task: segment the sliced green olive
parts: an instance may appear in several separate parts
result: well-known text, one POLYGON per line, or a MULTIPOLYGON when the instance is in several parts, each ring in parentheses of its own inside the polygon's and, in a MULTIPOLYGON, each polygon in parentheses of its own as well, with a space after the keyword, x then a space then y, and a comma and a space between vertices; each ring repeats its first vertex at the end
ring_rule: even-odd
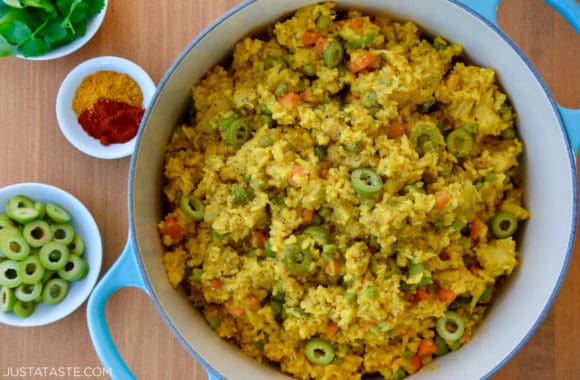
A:
POLYGON ((359 195, 364 196, 370 196, 380 192, 383 186, 383 182, 379 174, 374 170, 370 168, 360 168, 354 170, 351 174, 351 184, 353 188, 359 195))
POLYGON ((323 60, 326 66, 330 68, 334 68, 338 66, 343 62, 344 54, 344 50, 342 45, 338 40, 333 40, 328 43, 324 51, 323 56, 323 60))
POLYGON ((48 202, 46 205, 46 212, 47 216, 57 223, 67 223, 70 221, 71 217, 70 213, 62 206, 54 203, 48 202))
POLYGON ((53 278, 46 283, 42 292, 42 301, 48 304, 53 305, 62 302, 68 293, 69 287, 69 283, 63 279, 57 278, 53 278))
POLYGON ((326 340, 318 337, 310 339, 306 344, 304 351, 306 356, 308 360, 315 364, 322 365, 328 365, 334 360, 335 356, 335 351, 332 345, 326 340))
POLYGON ((0 286, 0 311, 4 312, 8 312, 13 310, 14 304, 16 300, 13 289, 6 287, 2 286, 1 288, 0 286))
POLYGON ((79 256, 75 255, 70 255, 68 261, 63 268, 57 271, 58 276, 63 279, 70 282, 74 281, 78 281, 83 279, 87 276, 89 269, 88 262, 83 258, 79 256))
POLYGON ((0 249, 4 254, 4 255, 10 259, 17 260, 21 260, 25 258, 29 255, 30 251, 30 246, 23 236, 19 233, 3 233, 0 239, 0 249))
POLYGON ((442 135, 440 131, 436 126, 429 124, 417 124, 412 130, 410 135, 410 139, 412 143, 416 146, 417 151, 421 154, 432 152, 435 152, 440 146, 444 145, 444 140, 442 135))
POLYGON ((41 246, 45 244, 50 241, 53 237, 51 227, 46 221, 42 220, 35 220, 25 225, 23 229, 23 236, 30 246, 36 248, 41 246))
POLYGON ((232 147, 236 149, 240 148, 250 137, 251 129, 250 131, 250 126, 247 120, 240 118, 230 123, 226 130, 226 143, 232 147))
POLYGON ((33 284, 42 281, 45 273, 45 268, 41 265, 39 257, 36 255, 31 255, 26 258, 18 263, 18 275, 22 283, 27 284, 33 284))
POLYGON ((297 243, 296 243, 287 248, 285 258, 285 265, 288 271, 292 273, 304 273, 308 271, 311 263, 312 263, 312 255, 309 249, 304 249, 297 243))
POLYGON ((0 286, 8 288, 14 288, 20 285, 22 281, 18 274, 18 262, 14 260, 6 260, 0 263, 0 286))
POLYGON ((501 239, 506 238, 513 235, 517 231, 518 225, 518 221, 516 217, 512 213, 505 211, 500 211, 493 216, 490 223, 491 231, 494 237, 501 239))
POLYGON ((31 302, 35 300, 41 296, 43 285, 39 282, 37 282, 33 284, 22 284, 15 288, 14 293, 17 299, 26 302, 31 302))
POLYGON ((456 313, 452 311, 446 311, 443 316, 437 319, 436 324, 436 330, 439 335, 446 341, 454 342, 458 340, 463 336, 464 330, 464 323, 461 317, 456 313))
POLYGON ((38 255, 41 265, 47 270, 52 270, 57 271, 61 269, 65 266, 68 261, 70 255, 69 252, 68 247, 60 243, 52 241, 44 245, 40 250, 38 255))
POLYGON ((27 302, 19 300, 16 300, 14 304, 13 310, 16 315, 21 318, 26 318, 30 316, 34 311, 36 306, 36 302, 34 301, 27 302))
POLYGON ((182 212, 188 217, 194 221, 199 221, 203 220, 205 209, 203 202, 197 197, 193 193, 189 195, 180 197, 179 206, 182 212))
POLYGON ((446 140, 447 150, 452 154, 458 157, 464 157, 470 154, 473 149, 474 145, 474 140, 471 134, 464 128, 460 128, 455 130, 448 134, 446 140))
POLYGON ((53 240, 60 243, 64 245, 69 245, 73 241, 75 234, 73 227, 69 224, 66 223, 62 224, 59 223, 51 225, 53 240))

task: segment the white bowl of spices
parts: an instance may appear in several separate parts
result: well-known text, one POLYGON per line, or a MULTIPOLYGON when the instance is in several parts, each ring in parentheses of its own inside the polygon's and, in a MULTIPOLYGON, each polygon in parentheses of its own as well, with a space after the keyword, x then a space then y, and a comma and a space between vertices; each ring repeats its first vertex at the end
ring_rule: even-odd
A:
POLYGON ((91 59, 80 64, 69 73, 61 84, 56 101, 56 113, 60 129, 68 141, 80 151, 97 158, 113 159, 129 156, 134 150, 135 140, 142 117, 155 91, 155 84, 148 74, 138 65, 124 58, 108 56, 91 59))

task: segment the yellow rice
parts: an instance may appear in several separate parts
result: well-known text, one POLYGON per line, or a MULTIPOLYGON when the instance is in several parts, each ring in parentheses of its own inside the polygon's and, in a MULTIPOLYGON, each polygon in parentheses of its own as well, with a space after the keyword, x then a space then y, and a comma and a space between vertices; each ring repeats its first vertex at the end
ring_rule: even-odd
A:
POLYGON ((451 309, 462 318, 465 330, 460 339, 445 343, 453 351, 470 341, 488 306, 481 295, 507 277, 518 264, 514 236, 498 239, 490 233, 489 221, 500 210, 508 211, 521 221, 530 217, 522 204, 523 194, 518 161, 524 149, 514 130, 515 113, 497 84, 494 70, 465 63, 462 47, 440 37, 428 39, 414 23, 352 11, 338 12, 332 2, 302 8, 291 17, 277 23, 265 36, 243 38, 236 44, 230 64, 213 67, 193 88, 191 121, 177 127, 166 150, 164 193, 167 209, 159 226, 166 249, 163 260, 171 286, 184 288, 216 333, 259 361, 279 365, 282 371, 302 379, 357 379, 366 374, 380 374, 386 379, 399 379, 415 372, 437 356, 425 348, 437 338, 436 321, 451 309), (445 138, 453 131, 464 127, 473 137, 474 147, 464 156, 451 153, 447 142, 425 150, 411 136, 418 124, 432 127, 445 138), (375 195, 362 196, 352 187, 351 174, 356 168, 373 168, 384 184, 375 195), (313 363, 303 351, 307 342, 316 336, 327 341, 336 354, 331 364, 313 363), (300 274, 289 271, 287 254, 295 245, 310 253, 312 261, 300 274), (344 60, 336 67, 327 67, 323 51, 333 39, 344 45, 344 60), (204 206, 203 219, 195 222, 182 209, 184 197, 196 197, 204 206), (245 119, 251 133, 233 144, 228 133, 228 121, 245 119), (314 224, 330 233, 322 244, 304 230, 314 224), (352 65, 362 52, 372 54, 375 61, 361 69, 352 65), (412 265, 422 267, 420 273, 409 273, 412 265), (376 98, 369 106, 368 92, 376 98))

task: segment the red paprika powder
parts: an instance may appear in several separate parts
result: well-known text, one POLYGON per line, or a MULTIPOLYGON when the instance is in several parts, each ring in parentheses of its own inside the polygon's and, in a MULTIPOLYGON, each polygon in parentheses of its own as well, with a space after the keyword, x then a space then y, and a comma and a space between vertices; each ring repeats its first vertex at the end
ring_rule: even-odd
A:
POLYGON ((104 145, 120 143, 124 143, 132 139, 136 134, 144 113, 144 109, 130 105, 124 102, 105 99, 99 99, 95 103, 92 109, 87 109, 80 114, 78 120, 83 129, 91 136, 99 140, 104 145))

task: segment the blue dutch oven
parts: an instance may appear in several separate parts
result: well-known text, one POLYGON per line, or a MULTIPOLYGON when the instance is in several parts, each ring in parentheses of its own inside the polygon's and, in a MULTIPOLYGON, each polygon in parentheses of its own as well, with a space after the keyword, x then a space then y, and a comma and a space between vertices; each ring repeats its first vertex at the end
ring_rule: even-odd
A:
MULTIPOLYGON (((458 351, 435 360, 425 370, 413 375, 413 379, 451 379, 459 373, 464 380, 490 377, 516 353, 533 333, 546 315, 554 300, 564 278, 572 252, 576 227, 577 199, 575 156, 580 143, 580 110, 572 110, 557 105, 539 74, 520 50, 497 26, 496 11, 500 0, 341 0, 338 5, 415 21, 429 31, 463 45, 472 60, 478 65, 493 68, 519 114, 518 131, 527 151, 523 164, 526 176, 526 203, 533 216, 526 224, 521 243, 521 266, 511 279, 509 285, 497 298, 484 323, 471 342, 458 351)), ((104 367, 110 368, 115 379, 135 378, 115 348, 105 320, 105 304, 112 293, 123 287, 131 286, 140 288, 152 298, 164 320, 183 345, 205 368, 210 379, 289 379, 287 375, 247 357, 230 344, 218 338, 182 292, 170 287, 162 263, 163 249, 156 226, 162 215, 161 194, 164 152, 172 130, 186 110, 192 85, 213 66, 229 55, 238 39, 315 0, 280 1, 276 0, 254 0, 244 2, 225 14, 194 39, 172 65, 161 81, 143 121, 129 175, 129 235, 125 250, 94 290, 89 300, 87 314, 90 335, 104 367)), ((580 5, 573 0, 545 0, 556 9, 580 32, 580 5)))

